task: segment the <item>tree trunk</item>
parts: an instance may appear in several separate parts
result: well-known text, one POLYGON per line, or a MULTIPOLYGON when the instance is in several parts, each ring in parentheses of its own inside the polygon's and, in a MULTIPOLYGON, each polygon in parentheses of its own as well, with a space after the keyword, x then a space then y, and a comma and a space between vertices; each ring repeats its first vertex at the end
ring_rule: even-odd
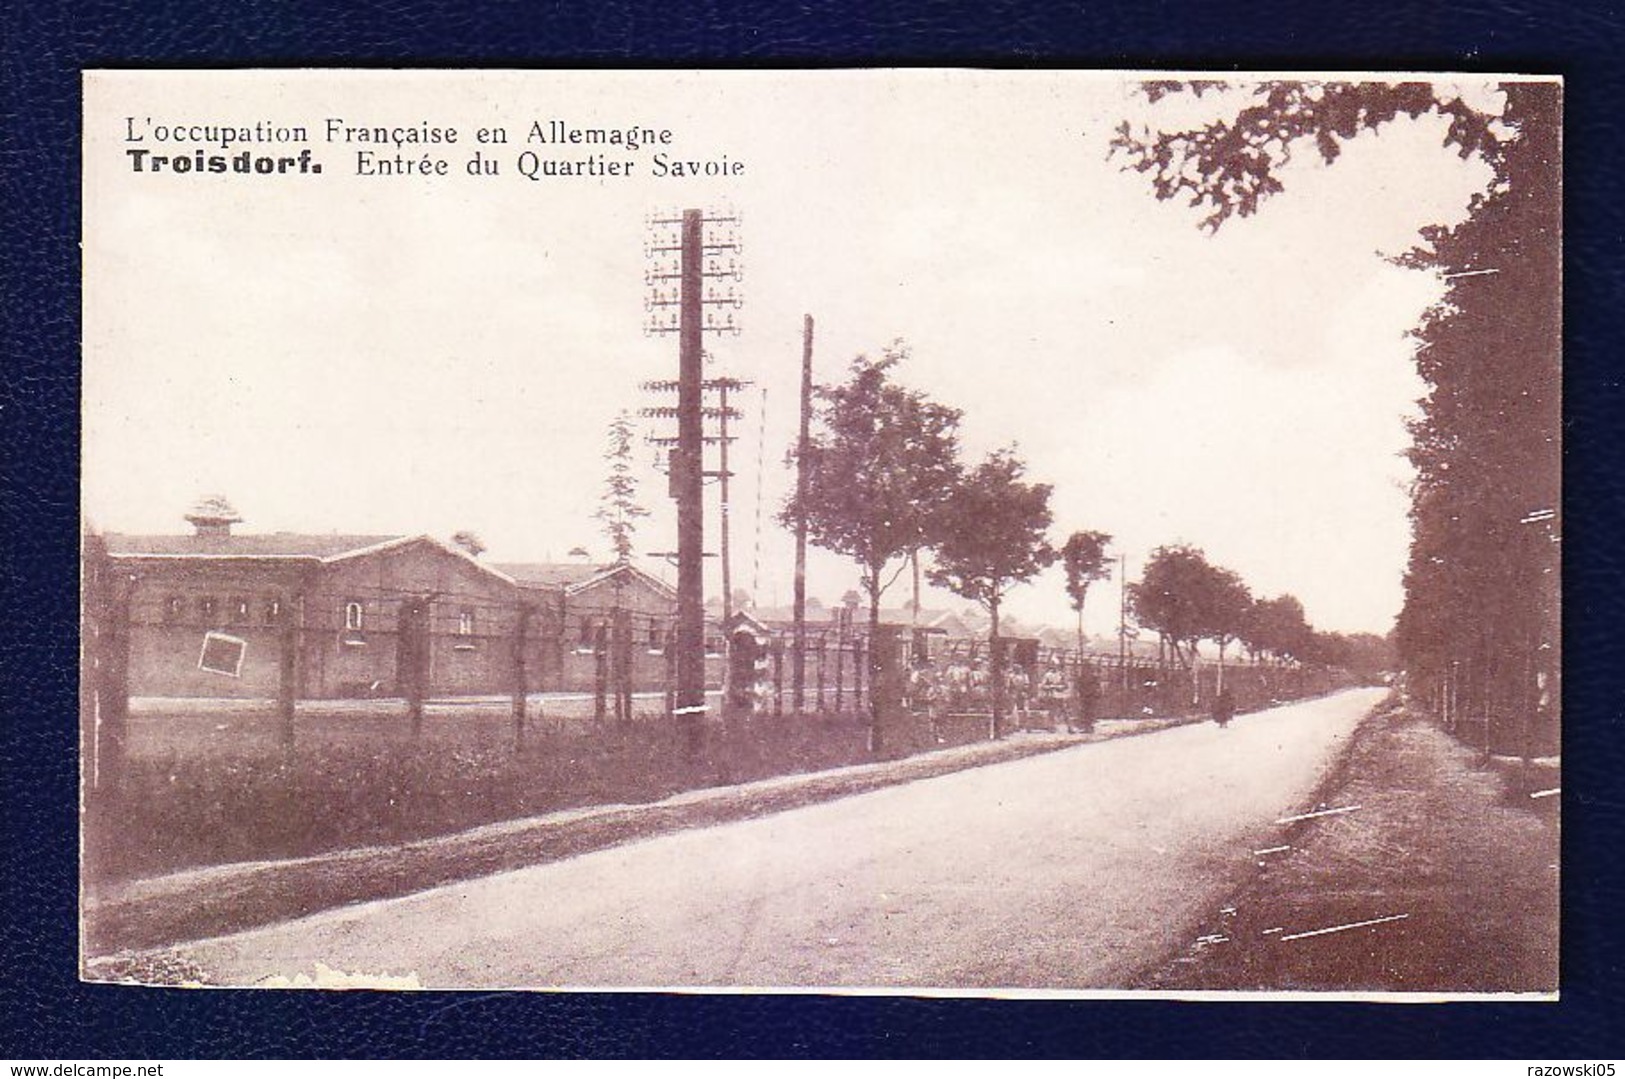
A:
POLYGON ((879 638, 880 578, 881 567, 871 567, 870 579, 868 586, 870 604, 869 611, 869 628, 867 648, 869 684, 869 709, 870 715, 869 752, 874 755, 881 752, 884 742, 882 724, 880 695, 875 692, 878 671, 874 668, 879 654, 875 646, 879 638))
POLYGON ((991 699, 990 740, 997 740, 1001 737, 1002 731, 1004 685, 1003 685, 1004 657, 1003 650, 999 644, 999 601, 995 597, 988 605, 991 618, 990 636, 990 693, 991 699))

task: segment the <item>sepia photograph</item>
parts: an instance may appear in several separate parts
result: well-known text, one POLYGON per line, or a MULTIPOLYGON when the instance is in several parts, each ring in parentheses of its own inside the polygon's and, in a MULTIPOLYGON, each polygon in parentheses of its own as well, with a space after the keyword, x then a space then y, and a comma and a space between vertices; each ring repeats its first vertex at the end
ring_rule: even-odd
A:
POLYGON ((995 997, 1553 1001, 1560 992, 1563 81, 1519 74, 910 70, 87 70, 83 76, 79 978, 90 983, 231 989, 689 990, 995 997))

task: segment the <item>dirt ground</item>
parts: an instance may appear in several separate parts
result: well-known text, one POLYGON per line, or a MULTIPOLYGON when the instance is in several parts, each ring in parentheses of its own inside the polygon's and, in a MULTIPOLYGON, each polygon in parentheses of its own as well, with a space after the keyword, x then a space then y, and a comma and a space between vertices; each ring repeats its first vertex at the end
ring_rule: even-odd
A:
POLYGON ((1555 992, 1558 986, 1559 859, 1558 776, 1553 764, 1488 763, 1421 716, 1398 705, 1374 713, 1357 734, 1346 759, 1319 794, 1321 815, 1281 824, 1278 837, 1254 850, 1258 870, 1246 888, 1218 910, 1187 950, 1146 978, 1143 988, 1415 992, 1555 992))

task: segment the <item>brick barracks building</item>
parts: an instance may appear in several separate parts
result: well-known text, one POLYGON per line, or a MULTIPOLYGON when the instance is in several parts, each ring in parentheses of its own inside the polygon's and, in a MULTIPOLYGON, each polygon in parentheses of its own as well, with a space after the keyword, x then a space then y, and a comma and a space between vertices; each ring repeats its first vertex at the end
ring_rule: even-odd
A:
POLYGON ((129 692, 136 697, 276 698, 290 664, 300 700, 401 695, 400 680, 414 650, 426 673, 426 695, 444 698, 512 693, 523 662, 526 692, 590 691, 600 663, 594 649, 618 639, 626 641, 633 684, 640 692, 665 688, 665 651, 674 619, 675 595, 664 583, 630 565, 554 564, 491 565, 429 535, 406 536, 232 532, 241 519, 224 499, 210 497, 187 514, 192 533, 164 535, 105 534, 99 538, 111 577, 128 584, 129 692))

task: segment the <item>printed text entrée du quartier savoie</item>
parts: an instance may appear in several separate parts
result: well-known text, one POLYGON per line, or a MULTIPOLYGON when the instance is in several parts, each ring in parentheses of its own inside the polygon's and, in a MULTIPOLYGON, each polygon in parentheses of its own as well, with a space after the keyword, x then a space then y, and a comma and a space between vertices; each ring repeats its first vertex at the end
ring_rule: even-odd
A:
MULTIPOLYGON (((500 175, 506 157, 511 170, 532 181, 561 177, 631 177, 641 162, 655 178, 733 177, 744 174, 745 163, 725 156, 684 157, 668 150, 674 140, 671 128, 639 127, 576 127, 558 119, 531 122, 524 135, 525 146, 584 147, 587 156, 554 157, 551 150, 502 151, 511 142, 507 127, 476 127, 471 141, 458 128, 421 121, 413 125, 381 126, 352 124, 341 118, 327 118, 323 131, 325 143, 344 146, 356 155, 356 176, 446 176, 453 172, 452 161, 439 151, 462 144, 476 147, 462 169, 472 175, 500 175), (645 162, 626 156, 659 146, 645 162)), ((249 147, 290 147, 310 143, 307 127, 299 125, 157 122, 151 117, 126 116, 125 142, 140 145, 125 150, 134 173, 319 174, 324 170, 307 147, 295 155, 259 153, 249 147)))

